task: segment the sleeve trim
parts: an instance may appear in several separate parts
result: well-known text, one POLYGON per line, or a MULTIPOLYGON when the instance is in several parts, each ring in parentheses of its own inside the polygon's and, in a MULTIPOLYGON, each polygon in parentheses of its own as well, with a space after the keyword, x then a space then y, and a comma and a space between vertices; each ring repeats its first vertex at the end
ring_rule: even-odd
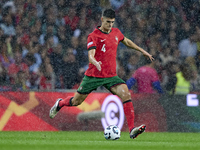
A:
POLYGON ((92 49, 96 49, 96 46, 93 46, 87 49, 88 51, 92 49))
POLYGON ((124 39, 124 36, 123 39, 121 41, 125 40, 124 39))

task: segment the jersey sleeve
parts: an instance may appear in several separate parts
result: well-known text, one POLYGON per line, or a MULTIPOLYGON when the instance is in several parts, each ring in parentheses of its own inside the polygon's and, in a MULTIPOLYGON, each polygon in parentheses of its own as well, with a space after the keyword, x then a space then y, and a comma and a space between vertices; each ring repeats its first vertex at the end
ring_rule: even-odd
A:
POLYGON ((124 40, 124 36, 120 30, 118 28, 119 41, 123 41, 124 40))
POLYGON ((90 35, 89 34, 87 41, 87 49, 88 51, 92 49, 96 49, 96 43, 94 39, 94 37, 93 37, 90 35))

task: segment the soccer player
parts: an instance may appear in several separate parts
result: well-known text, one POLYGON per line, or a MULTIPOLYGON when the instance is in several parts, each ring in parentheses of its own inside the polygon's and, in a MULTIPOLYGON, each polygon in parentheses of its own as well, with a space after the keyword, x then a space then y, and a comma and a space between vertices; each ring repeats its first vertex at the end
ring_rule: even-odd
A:
POLYGON ((134 110, 133 105, 131 99, 131 95, 126 84, 122 79, 117 76, 116 71, 116 62, 117 48, 120 41, 125 45, 131 48, 139 51, 145 56, 152 61, 155 59, 147 52, 138 46, 129 39, 122 34, 118 28, 112 28, 115 21, 115 12, 111 9, 106 9, 103 13, 101 20, 101 26, 97 26, 93 32, 88 35, 87 44, 88 53, 89 61, 89 67, 86 71, 83 80, 74 96, 75 97, 68 97, 64 99, 59 98, 51 109, 49 114, 50 118, 54 118, 60 109, 64 106, 76 106, 81 104, 85 100, 89 93, 96 89, 100 86, 104 86, 107 89, 112 93, 120 97, 123 103, 124 112, 126 117, 129 129, 130 134, 130 138, 134 139, 140 134, 144 132, 146 127, 144 124, 138 127, 134 127, 134 110))

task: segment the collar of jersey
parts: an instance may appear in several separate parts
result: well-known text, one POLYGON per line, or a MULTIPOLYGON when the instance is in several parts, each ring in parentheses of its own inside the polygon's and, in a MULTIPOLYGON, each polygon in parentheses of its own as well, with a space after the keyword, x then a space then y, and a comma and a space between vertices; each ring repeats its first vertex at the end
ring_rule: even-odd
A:
POLYGON ((100 31, 105 34, 109 34, 112 30, 108 33, 106 32, 104 32, 98 28, 102 27, 100 26, 95 27, 100 31))

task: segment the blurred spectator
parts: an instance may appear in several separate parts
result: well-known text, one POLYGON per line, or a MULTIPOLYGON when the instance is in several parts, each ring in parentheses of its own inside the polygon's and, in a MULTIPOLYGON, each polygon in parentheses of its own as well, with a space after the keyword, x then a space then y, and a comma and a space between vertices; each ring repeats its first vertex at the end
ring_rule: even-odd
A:
POLYGON ((167 46, 165 47, 164 47, 163 51, 162 49, 163 52, 159 54, 159 56, 161 60, 162 66, 165 66, 168 62, 173 61, 173 57, 171 55, 171 49, 167 46))
POLYGON ((143 66, 139 68, 134 72, 133 76, 126 81, 126 83, 129 89, 131 89, 131 87, 137 83, 137 92, 135 93, 156 93, 156 90, 159 93, 163 93, 163 91, 160 85, 159 77, 157 71, 155 69, 157 65, 160 65, 160 60, 157 58, 154 59, 156 60, 152 62, 149 60, 147 60, 147 65, 143 66))
POLYGON ((190 22, 189 21, 186 21, 182 22, 182 23, 179 30, 177 31, 178 33, 177 32, 178 37, 178 41, 182 41, 181 40, 189 38, 190 34, 192 31, 192 27, 190 22))
POLYGON ((13 38, 10 36, 8 37, 4 37, 6 38, 5 41, 7 47, 8 57, 9 55, 12 59, 13 57, 13 51, 11 43, 13 42, 13 38))
POLYGON ((100 7, 103 8, 111 8, 109 0, 100 0, 100 7))
POLYGON ((79 67, 87 69, 88 65, 88 54, 87 45, 84 43, 87 43, 87 37, 86 35, 82 35, 77 39, 79 40, 77 49, 75 50, 77 50, 77 54, 76 56, 79 66, 79 67))
POLYGON ((59 12, 65 12, 67 8, 67 1, 65 0, 55 0, 55 3, 57 7, 57 10, 59 10, 59 12))
POLYGON ((45 57, 44 59, 43 57, 43 62, 41 66, 40 67, 40 82, 39 89, 42 90, 51 90, 49 89, 53 90, 54 89, 55 81, 55 77, 52 66, 51 66, 49 57, 45 57))
POLYGON ((71 33, 72 36, 74 30, 77 28, 79 20, 80 19, 78 15, 77 17, 76 10, 76 8, 72 7, 69 7, 69 8, 64 17, 64 20, 66 28, 70 31, 68 32, 71 33))
POLYGON ((24 13, 24 7, 23 2, 18 1, 14 1, 16 2, 16 9, 15 18, 15 22, 16 26, 19 25, 20 21, 22 21, 22 20, 24 16, 23 17, 24 13))
POLYGON ((172 1, 170 9, 171 11, 172 12, 177 15, 177 18, 184 21, 186 20, 186 16, 185 13, 181 4, 181 1, 172 1))
POLYGON ((10 0, 9 2, 9 0, 5 2, 3 6, 3 13, 6 14, 11 15, 11 17, 16 13, 16 9, 15 2, 10 0))
POLYGON ((116 68, 117 72, 117 75, 122 79, 125 81, 126 79, 126 72, 123 65, 122 61, 118 58, 117 61, 117 70, 116 68))
POLYGON ((5 67, 3 66, 1 62, 0 63, 0 91, 9 90, 11 90, 11 87, 7 86, 9 85, 8 75, 7 77, 7 71, 5 67))
POLYGON ((0 4, 0 21, 1 23, 3 18, 2 13, 3 9, 1 3, 0 4))
POLYGON ((77 14, 78 14, 80 19, 77 27, 78 27, 81 20, 82 24, 86 25, 88 22, 89 17, 90 19, 89 13, 92 13, 90 12, 89 11, 86 6, 87 5, 81 4, 79 7, 78 11, 77 9, 77 14))
MULTIPOLYGON (((43 18, 45 23, 47 21, 46 18, 48 11, 49 8, 55 6, 54 0, 44 0, 42 3, 43 8, 44 12, 43 18)), ((57 2, 57 1, 56 0, 56 2, 57 2)))
POLYGON ((167 62, 163 69, 162 76, 163 74, 163 81, 161 85, 162 85, 167 92, 168 94, 172 88, 172 87, 174 84, 176 77, 175 77, 177 72, 179 72, 179 63, 178 63, 175 61, 170 61, 168 62, 167 62))
POLYGON ((170 76, 166 90, 171 92, 170 93, 170 94, 183 95, 185 95, 189 93, 190 92, 191 84, 191 80, 193 79, 193 75, 192 71, 190 67, 187 63, 184 63, 180 65, 180 70, 174 75, 176 76, 170 75, 170 76))
POLYGON ((112 8, 115 10, 117 10, 123 6, 125 2, 125 0, 109 0, 112 8))
POLYGON ((168 23, 167 12, 165 11, 161 11, 159 15, 160 19, 159 23, 158 21, 159 27, 159 31, 161 31, 163 36, 164 36, 164 37, 168 35, 168 23))
POLYGON ((185 63, 189 65, 191 69, 191 73, 189 74, 192 74, 191 85, 192 85, 190 89, 192 91, 198 89, 197 85, 198 87, 198 79, 199 77, 197 68, 195 58, 193 57, 187 57, 184 62, 185 63))
POLYGON ((179 47, 179 49, 181 53, 181 58, 184 59, 189 56, 194 57, 195 57, 195 56, 197 53, 197 46, 196 41, 197 43, 197 37, 196 33, 191 33, 193 34, 190 34, 189 38, 181 40, 178 47, 179 47))
POLYGON ((127 67, 127 72, 129 78, 139 67, 139 63, 138 63, 140 58, 140 54, 136 52, 131 54, 130 55, 130 56, 128 60, 127 67))
POLYGON ((57 16, 56 13, 55 6, 54 8, 53 4, 49 4, 48 8, 45 9, 45 13, 44 17, 46 18, 43 18, 42 23, 42 33, 46 33, 48 26, 52 26, 53 28, 53 34, 55 35, 57 32, 56 17, 57 16), (53 14, 55 15, 52 15, 53 14))
POLYGON ((70 47, 74 48, 73 49, 73 54, 76 55, 77 55, 77 49, 79 45, 79 41, 78 37, 72 36, 70 44, 71 43, 70 47))
POLYGON ((57 34, 60 45, 61 43, 64 49, 68 47, 70 44, 70 39, 71 41, 70 37, 71 38, 67 33, 66 28, 63 26, 59 26, 58 30, 58 34, 57 34))
POLYGON ((170 42, 169 40, 169 46, 172 50, 172 54, 173 52, 173 50, 178 50, 178 44, 175 40, 171 40, 170 42))
POLYGON ((196 42, 197 46, 197 53, 195 57, 196 64, 199 76, 200 74, 200 27, 196 26, 197 36, 198 34, 197 39, 197 44, 196 42))
POLYGON ((16 27, 17 31, 17 39, 20 39, 20 44, 21 42, 22 47, 27 49, 30 42, 29 27, 28 23, 28 19, 26 18, 24 18, 23 21, 23 23, 19 22, 21 23, 16 27))
POLYGON ((78 80, 76 79, 81 77, 79 75, 79 70, 78 61, 77 63, 76 58, 73 52, 73 49, 72 48, 68 48, 66 53, 63 57, 62 72, 64 88, 67 89, 72 89, 72 88, 77 82, 78 80))
POLYGON ((22 71, 19 71, 17 74, 15 83, 12 88, 12 90, 17 91, 24 91, 29 89, 29 87, 27 85, 28 80, 27 79, 26 73, 22 71))
POLYGON ((48 49, 47 50, 48 54, 50 54, 54 51, 52 50, 58 45, 54 45, 54 42, 53 37, 49 37, 46 42, 45 45, 41 45, 44 46, 48 49))
POLYGON ((21 72, 20 76, 22 74, 23 74, 25 79, 28 79, 29 75, 29 69, 27 64, 23 62, 22 58, 22 54, 20 52, 16 52, 14 56, 14 61, 8 68, 8 74, 10 81, 11 84, 16 84, 18 77, 19 77, 18 72, 22 71, 21 72))
POLYGON ((35 1, 36 5, 37 12, 37 16, 38 18, 42 18, 44 14, 44 10, 42 5, 43 3, 43 1, 35 1))
POLYGON ((59 44, 55 47, 54 48, 51 54, 50 55, 50 62, 53 68, 53 70, 55 74, 56 78, 55 76, 55 88, 59 88, 57 89, 61 88, 62 84, 61 77, 62 77, 62 73, 63 57, 63 48, 61 44, 59 44))
POLYGON ((190 21, 196 22, 198 20, 197 17, 199 12, 199 8, 200 4, 199 6, 199 1, 197 1, 193 0, 195 1, 191 0, 189 1, 182 1, 182 5, 185 12, 187 18, 186 19, 190 21))
POLYGON ((1 40, 0 55, 0 61, 2 64, 4 68, 5 66, 6 71, 8 69, 9 65, 13 63, 14 61, 14 60, 11 53, 12 53, 11 51, 10 42, 10 38, 7 38, 5 43, 4 39, 2 42, 1 40))
POLYGON ((13 24, 11 15, 5 14, 3 14, 3 21, 4 22, 0 23, 0 28, 3 30, 4 34, 4 35, 11 36, 15 36, 16 34, 15 29, 13 24))
POLYGON ((33 55, 35 58, 35 63, 30 66, 29 65, 29 70, 32 72, 38 72, 39 70, 40 64, 41 66, 42 61, 41 57, 39 53, 39 44, 37 43, 32 43, 31 41, 30 45, 30 49, 29 50, 25 49, 23 50, 22 54, 23 58, 26 57, 27 54, 33 55))
POLYGON ((126 24, 125 28, 122 32, 124 33, 124 36, 130 39, 132 39, 136 37, 135 34, 134 30, 133 29, 134 24, 133 23, 133 19, 131 17, 127 17, 129 18, 125 19, 126 22, 124 23, 126 24))
POLYGON ((152 35, 149 39, 148 48, 149 52, 154 56, 156 56, 161 50, 161 44, 157 41, 155 41, 155 37, 153 36, 152 35))
POLYGON ((35 90, 38 89, 39 83, 39 74, 38 69, 40 68, 35 67, 36 65, 36 59, 33 54, 29 53, 24 57, 24 62, 28 65, 29 69, 29 83, 27 83, 27 85, 31 90, 35 90))
MULTIPOLYGON (((48 50, 46 46, 40 46, 39 54, 40 54, 42 60, 45 59, 45 57, 50 57, 49 53, 48 55, 48 50)), ((44 61, 42 61, 42 62, 43 62, 44 61)))
POLYGON ((42 29, 41 31, 42 27, 42 24, 40 20, 38 19, 36 19, 35 22, 34 26, 35 34, 38 36, 42 34, 42 29))
POLYGON ((59 41, 58 38, 54 33, 54 27, 52 25, 48 25, 50 26, 47 26, 47 30, 46 33, 41 34, 39 40, 40 44, 43 45, 44 45, 44 43, 48 41, 49 38, 53 38, 53 43, 51 44, 56 45, 57 45, 59 41))
POLYGON ((29 22, 29 27, 33 26, 35 23, 37 19, 37 10, 35 4, 32 6, 30 6, 26 12, 26 17, 28 18, 29 22))
MULTIPOLYGON (((98 12, 98 7, 99 9, 98 5, 98 3, 99 5, 98 0, 85 0, 81 2, 83 3, 83 8, 84 7, 85 7, 87 11, 87 13, 86 13, 88 18, 92 18, 92 19, 96 20, 97 23, 96 17, 98 17, 98 21, 100 17, 99 16, 97 12, 98 12)), ((82 5, 78 5, 81 7, 82 5)), ((89 23, 88 21, 87 23, 89 23)))
POLYGON ((170 30, 169 33, 169 42, 173 41, 177 42, 175 41, 178 41, 176 33, 174 30, 170 30))
POLYGON ((170 26, 169 30, 172 31, 177 32, 178 28, 178 26, 177 21, 172 21, 171 23, 170 21, 170 26))
POLYGON ((116 17, 117 19, 116 20, 117 26, 123 31, 121 32, 125 31, 125 28, 123 22, 126 22, 126 18, 127 20, 126 16, 128 16, 128 12, 124 9, 120 9, 116 17))
POLYGON ((57 14, 56 21, 56 25, 59 29, 59 27, 64 25, 64 18, 63 20, 64 15, 64 11, 58 11, 57 14))

